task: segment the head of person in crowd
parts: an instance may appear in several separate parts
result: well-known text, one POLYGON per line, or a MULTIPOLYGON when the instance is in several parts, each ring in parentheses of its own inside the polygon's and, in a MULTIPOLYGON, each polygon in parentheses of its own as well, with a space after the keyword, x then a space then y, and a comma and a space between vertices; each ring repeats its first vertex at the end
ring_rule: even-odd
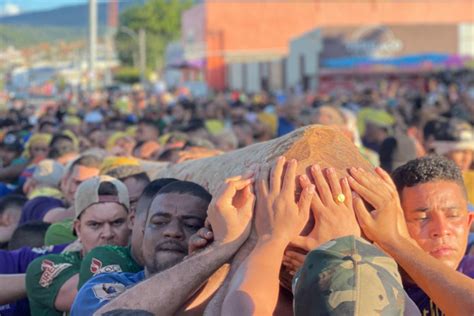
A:
POLYGON ((85 127, 88 131, 90 130, 94 130, 101 127, 103 123, 104 119, 104 117, 100 111, 101 110, 94 110, 85 114, 84 119, 85 127))
POLYGON ((2 167, 6 167, 12 164, 14 160, 20 157, 22 152, 23 152, 23 148, 22 144, 18 141, 16 136, 12 134, 7 134, 4 138, 0 145, 0 162, 2 167))
POLYGON ((126 128, 126 124, 124 120, 119 118, 120 117, 115 117, 108 120, 106 126, 107 130, 118 131, 122 131, 126 128))
POLYGON ((45 159, 38 163, 35 168, 33 172, 32 176, 27 179, 23 187, 23 192, 31 199, 37 196, 50 196, 60 198, 63 196, 59 190, 59 185, 63 176, 64 171, 64 167, 57 162, 51 159, 45 159))
POLYGON ((33 162, 37 162, 47 157, 49 153, 49 145, 52 139, 51 134, 41 133, 36 133, 31 136, 25 146, 25 156, 29 158, 33 162))
POLYGON ((456 166, 454 162, 444 157, 436 155, 429 155, 409 162, 393 171, 392 177, 399 193, 402 206, 410 235, 426 253, 440 260, 451 268, 456 269, 461 261, 466 251, 470 226, 474 219, 474 213, 468 213, 467 206, 467 194, 460 169, 456 166))
POLYGON ((396 135, 387 137, 382 143, 378 152, 380 160, 380 167, 389 173, 400 166, 417 157, 416 147, 414 142, 411 138, 406 135, 402 133, 397 133, 396 135))
POLYGON ((341 126, 345 125, 345 118, 343 112, 338 108, 334 106, 328 105, 322 105, 315 109, 312 117, 312 121, 314 124, 318 124, 330 126, 341 126))
POLYGON ((185 125, 180 127, 180 132, 181 132, 185 133, 188 137, 188 139, 206 139, 209 137, 209 133, 207 129, 203 120, 199 119, 192 119, 185 125))
POLYGON ((181 151, 182 153, 182 148, 169 148, 160 153, 161 154, 157 157, 157 161, 166 162, 176 163, 179 159, 180 157, 179 155, 181 151))
POLYGON ((457 119, 451 119, 449 120, 445 120, 434 133, 434 139, 431 145, 436 154, 447 156, 446 157, 454 161, 459 168, 464 172, 469 170, 473 162, 474 154, 474 130, 470 123, 457 119))
POLYGON ((417 157, 425 156, 427 152, 424 145, 423 134, 423 127, 426 121, 426 118, 422 116, 421 111, 416 111, 412 116, 406 119, 406 132, 407 136, 411 138, 415 144, 415 146, 417 153, 417 157))
POLYGON ((238 147, 239 148, 240 148, 253 144, 254 141, 253 136, 253 129, 251 124, 247 121, 242 119, 242 120, 235 121, 233 126, 232 129, 237 139, 238 147))
POLYGON ((150 140, 136 146, 134 150, 134 156, 138 158, 146 160, 150 160, 157 155, 161 148, 160 144, 156 141, 152 140, 150 140))
POLYGON ((339 128, 357 147, 361 147, 362 145, 359 133, 357 129, 357 119, 355 113, 349 110, 340 108, 332 105, 322 105, 316 108, 312 114, 311 121, 312 124, 318 124, 335 127, 339 128))
POLYGON ((140 165, 139 161, 133 158, 127 157, 108 157, 104 159, 101 167, 100 174, 107 175, 118 179, 124 183, 128 190, 130 202, 130 210, 131 214, 135 213, 138 200, 146 186, 150 183, 150 178, 140 165))
POLYGON ((204 116, 209 119, 222 119, 225 117, 224 110, 225 112, 225 107, 221 104, 218 102, 210 102, 205 105, 204 110, 204 116))
POLYGON ((275 113, 262 112, 258 114, 257 119, 253 124, 254 134, 254 139, 257 141, 264 141, 272 139, 276 135, 278 128, 278 118, 275 113))
POLYGON ((109 245, 126 246, 129 240, 130 232, 128 224, 128 214, 130 209, 128 192, 126 186, 120 181, 114 178, 107 176, 97 176, 84 181, 77 189, 74 202, 75 218, 73 225, 74 230, 83 247, 83 255, 98 246, 109 245))
POLYGON ((99 175, 100 168, 101 164, 101 160, 94 155, 83 155, 73 161, 67 166, 61 181, 61 189, 64 195, 65 199, 69 204, 73 205, 74 203, 75 194, 79 185, 84 181, 92 177, 99 175))
POLYGON ((113 155, 117 156, 121 156, 125 157, 132 156, 134 147, 135 147, 136 143, 135 139, 131 136, 125 132, 116 132, 111 135, 107 141, 107 145, 106 147, 107 151, 113 155))
POLYGON ((188 140, 189 140, 189 136, 185 133, 181 132, 171 132, 160 137, 160 143, 164 143, 164 145, 161 151, 163 151, 170 148, 183 148, 188 140))
POLYGON ((57 124, 58 126, 58 124, 51 120, 42 120, 38 125, 38 132, 40 133, 55 134, 58 130, 57 124))
POLYGON ((10 240, 13 233, 17 227, 21 216, 21 212, 23 207, 27 200, 24 196, 20 195, 15 195, 11 194, 3 197, 0 200, 0 244, 5 244, 10 240))
POLYGON ((73 139, 69 136, 63 133, 55 134, 52 139, 49 145, 50 149, 48 157, 56 160, 61 163, 65 164, 78 154, 78 150, 73 139))
POLYGON ((107 139, 107 135, 105 131, 99 128, 94 128, 90 130, 90 131, 87 135, 87 139, 88 139, 92 148, 105 148, 107 139))
POLYGON ((237 137, 233 131, 232 129, 227 129, 225 128, 215 135, 212 135, 211 138, 212 143, 215 144, 216 148, 226 152, 229 151, 234 150, 238 148, 238 141, 237 137))
POLYGON ((207 214, 207 209, 212 197, 205 189, 196 183, 185 181, 175 181, 163 187, 158 192, 152 199, 150 203, 146 220, 144 234, 142 251, 145 265, 145 273, 149 276, 164 270, 174 265, 182 260, 188 253, 188 246, 189 238, 201 228, 203 227, 207 214))
POLYGON ((21 225, 16 228, 8 244, 8 250, 15 250, 23 247, 40 248, 44 246, 44 238, 47 230, 50 225, 51 224, 40 221, 35 221, 27 223, 21 225))
POLYGON ((294 308, 295 315, 356 315, 360 314, 369 315, 386 314, 395 315, 401 315, 406 307, 403 287, 397 263, 388 255, 360 237, 346 236, 326 243, 315 249, 308 254, 302 267, 297 273, 293 282, 294 308), (354 295, 343 295, 349 292, 354 295))
POLYGON ((78 138, 79 150, 81 153, 91 148, 92 147, 90 142, 88 138, 82 135, 81 134, 78 138))
POLYGON ((190 120, 191 118, 191 112, 187 109, 180 103, 178 103, 171 107, 169 111, 171 115, 171 118, 174 124, 184 124, 190 120))
POLYGON ((81 131, 81 128, 82 122, 81 118, 76 115, 66 115, 63 119, 63 127, 64 129, 72 131, 75 135, 79 135, 81 131))
POLYGON ((435 140, 436 135, 441 128, 446 125, 446 118, 437 118, 435 119, 430 119, 423 125, 423 129, 422 133, 423 137, 423 146, 427 154, 428 153, 432 153, 434 152, 433 143, 435 140))
POLYGON ((295 123, 299 122, 301 111, 304 105, 304 98, 302 97, 292 97, 284 104, 280 104, 276 106, 276 113, 277 113, 279 117, 283 117, 289 121, 295 123))
POLYGON ((132 231, 130 241, 132 254, 134 259, 143 266, 144 264, 142 246, 144 235, 145 224, 150 204, 160 189, 169 184, 179 180, 172 178, 162 178, 151 181, 144 189, 138 201, 135 213, 130 218, 129 226, 132 231))
POLYGON ((143 144, 144 142, 151 141, 155 141, 159 139, 160 133, 158 125, 155 121, 148 119, 144 118, 138 122, 135 137, 138 144, 143 144))
POLYGON ((365 127, 365 132, 363 138, 364 145, 369 148, 373 150, 378 151, 383 141, 389 136, 390 136, 391 126, 384 123, 373 120, 367 120, 365 127))

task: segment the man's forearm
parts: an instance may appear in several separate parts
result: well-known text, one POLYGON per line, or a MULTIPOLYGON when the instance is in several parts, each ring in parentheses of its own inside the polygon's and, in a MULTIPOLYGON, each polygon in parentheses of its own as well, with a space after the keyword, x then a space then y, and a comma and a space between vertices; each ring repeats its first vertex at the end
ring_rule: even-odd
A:
POLYGON ((26 298, 27 294, 26 289, 25 278, 25 274, 12 274, 8 275, 0 275, 0 287, 2 290, 0 296, 0 305, 2 305, 14 302, 20 299, 26 298))
POLYGON ((214 244, 174 266, 149 278, 126 291, 118 297, 97 311, 94 315, 101 315, 106 312, 117 309, 138 309, 148 311, 155 314, 162 315, 173 315, 186 301, 213 273, 216 270, 230 259, 240 247, 241 242, 234 242, 227 244, 214 244))
POLYGON ((287 243, 274 239, 267 239, 269 240, 259 241, 254 249, 247 259, 238 269, 232 280, 222 308, 222 315, 272 315, 278 300, 279 288, 279 273, 283 256, 287 243))
POLYGON ((213 296, 209 303, 208 303, 204 312, 204 316, 222 315, 222 307, 230 285, 232 279, 235 274, 238 270, 240 266, 247 258, 253 250, 256 245, 258 238, 254 229, 246 241, 239 249, 232 259, 231 264, 231 268, 224 281, 218 290, 213 296))
POLYGON ((54 305, 54 309, 65 312, 69 312, 76 296, 77 295, 77 291, 79 279, 79 274, 75 274, 64 283, 61 287, 55 299, 54 305))
POLYGON ((429 255, 419 248, 415 246, 408 240, 402 239, 401 241, 382 246, 408 274, 413 280, 431 299, 446 315, 474 315, 474 280, 450 268, 443 263, 429 255))

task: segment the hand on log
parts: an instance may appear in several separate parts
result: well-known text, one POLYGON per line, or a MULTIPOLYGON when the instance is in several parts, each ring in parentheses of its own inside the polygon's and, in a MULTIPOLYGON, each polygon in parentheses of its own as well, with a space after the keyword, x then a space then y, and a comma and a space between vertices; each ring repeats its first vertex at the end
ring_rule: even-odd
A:
MULTIPOLYGON (((311 203, 311 208, 315 223, 313 228, 306 236, 299 236, 292 241, 291 245, 309 252, 323 244, 333 239, 351 235, 357 236, 361 236, 361 230, 357 221, 353 206, 352 192, 346 177, 339 179, 336 174, 334 168, 328 168, 321 170, 320 166, 316 164, 311 167, 311 173, 313 181, 317 189, 311 203)), ((310 180, 306 177, 303 181, 302 185, 310 185, 310 180)))
POLYGON ((212 200, 209 206, 207 220, 211 226, 214 236, 214 241, 220 243, 230 243, 235 241, 241 244, 248 238, 251 230, 251 220, 253 216, 253 212, 255 201, 255 197, 252 190, 253 174, 245 176, 239 176, 232 178, 226 180, 212 200))
POLYGON ((310 205, 312 196, 315 192, 314 187, 311 183, 305 182, 302 193, 299 198, 298 202, 295 202, 294 194, 297 163, 294 159, 289 161, 286 165, 286 169, 284 170, 286 159, 281 155, 277 160, 271 171, 269 180, 268 171, 265 167, 261 167, 256 185, 257 200, 256 207, 255 227, 259 240, 274 238, 281 240, 283 244, 287 244, 302 231, 308 221, 310 205))

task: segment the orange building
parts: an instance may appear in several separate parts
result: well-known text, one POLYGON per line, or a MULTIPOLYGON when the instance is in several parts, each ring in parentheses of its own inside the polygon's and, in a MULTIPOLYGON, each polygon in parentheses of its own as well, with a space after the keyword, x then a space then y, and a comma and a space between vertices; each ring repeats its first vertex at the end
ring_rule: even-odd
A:
POLYGON ((226 65, 233 62, 260 61, 284 57, 288 52, 290 40, 313 29, 323 27, 340 27, 389 24, 396 25, 447 25, 474 24, 474 0, 451 0, 447 1, 429 0, 365 0, 349 1, 316 0, 297 1, 287 0, 251 1, 216 0, 212 1, 203 1, 184 13, 182 17, 182 40, 186 60, 202 65, 203 74, 210 87, 219 90, 226 87, 226 65))

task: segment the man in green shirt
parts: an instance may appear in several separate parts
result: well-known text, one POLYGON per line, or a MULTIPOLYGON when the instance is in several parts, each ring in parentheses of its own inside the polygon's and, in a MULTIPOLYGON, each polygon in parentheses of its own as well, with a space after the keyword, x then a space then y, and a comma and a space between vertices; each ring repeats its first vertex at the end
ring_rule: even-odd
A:
POLYGON ((73 227, 82 245, 82 251, 73 252, 56 255, 48 255, 34 260, 28 267, 26 277, 26 286, 32 315, 60 315, 64 312, 68 312, 77 293, 80 266, 83 257, 97 246, 110 245, 127 246, 130 234, 130 230, 128 226, 129 198, 126 186, 120 181, 114 178, 106 176, 99 176, 87 180, 78 187, 74 200, 75 218, 73 227))

